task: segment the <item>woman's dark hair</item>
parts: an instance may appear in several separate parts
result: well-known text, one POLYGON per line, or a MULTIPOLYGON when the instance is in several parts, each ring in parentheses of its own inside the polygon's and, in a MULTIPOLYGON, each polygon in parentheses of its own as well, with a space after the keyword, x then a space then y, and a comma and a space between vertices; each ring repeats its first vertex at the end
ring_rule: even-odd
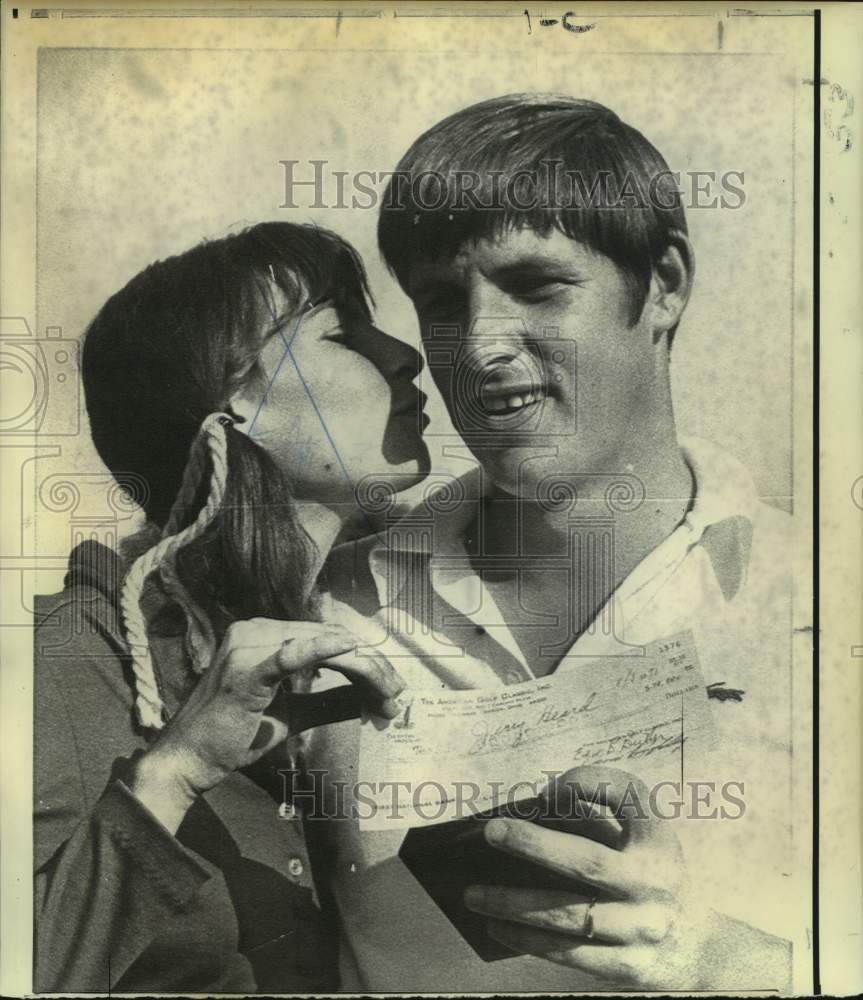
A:
POLYGON ((686 219, 675 181, 663 157, 643 135, 601 104, 560 95, 515 94, 495 98, 465 108, 436 124, 414 142, 394 170, 384 194, 378 229, 379 244, 383 257, 406 292, 411 265, 418 258, 454 253, 468 241, 496 236, 510 228, 529 227, 545 235, 555 229, 605 255, 617 264, 629 285, 631 322, 636 322, 643 308, 654 266, 668 246, 672 232, 686 233, 686 219))
MULTIPOLYGON (((288 314, 322 299, 332 299, 338 311, 350 303, 369 313, 370 296, 362 263, 355 250, 333 233, 312 226, 264 222, 239 233, 203 243, 186 252, 150 265, 108 300, 84 334, 82 374, 92 436, 98 452, 115 479, 139 501, 150 520, 163 527, 180 488, 191 445, 205 417, 228 409, 230 398, 243 386, 257 386, 263 399, 267 387, 258 359, 267 335, 286 318, 274 315, 271 280, 286 294, 288 314)), ((246 435, 231 427, 227 429, 228 473, 223 507, 202 537, 179 550, 177 572, 188 593, 209 616, 218 635, 231 620, 260 616, 289 619, 309 618, 315 611, 306 584, 314 546, 297 521, 290 483, 267 452, 246 435)), ((193 520, 208 496, 208 474, 180 526, 193 520)))

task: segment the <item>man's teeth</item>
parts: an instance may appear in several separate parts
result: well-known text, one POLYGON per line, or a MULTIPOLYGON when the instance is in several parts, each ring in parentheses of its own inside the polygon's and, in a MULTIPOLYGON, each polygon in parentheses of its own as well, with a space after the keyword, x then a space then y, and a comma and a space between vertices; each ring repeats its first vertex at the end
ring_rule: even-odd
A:
POLYGON ((544 393, 538 391, 525 394, 515 394, 509 397, 505 397, 501 396, 489 398, 483 401, 483 405, 486 410, 490 412, 516 411, 536 402, 543 398, 544 393))

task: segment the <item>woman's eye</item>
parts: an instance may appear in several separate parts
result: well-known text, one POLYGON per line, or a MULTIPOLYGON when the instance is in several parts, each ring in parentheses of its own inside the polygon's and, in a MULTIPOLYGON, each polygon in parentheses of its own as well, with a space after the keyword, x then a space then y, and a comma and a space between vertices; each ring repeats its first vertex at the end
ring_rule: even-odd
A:
POLYGON ((327 294, 318 297, 314 299, 308 299, 303 305, 300 311, 303 315, 316 309, 320 306, 326 305, 330 305, 332 301, 332 297, 327 294))
POLYGON ((327 333, 322 336, 322 339, 329 342, 340 343, 347 343, 350 339, 348 334, 343 330, 339 328, 327 333))

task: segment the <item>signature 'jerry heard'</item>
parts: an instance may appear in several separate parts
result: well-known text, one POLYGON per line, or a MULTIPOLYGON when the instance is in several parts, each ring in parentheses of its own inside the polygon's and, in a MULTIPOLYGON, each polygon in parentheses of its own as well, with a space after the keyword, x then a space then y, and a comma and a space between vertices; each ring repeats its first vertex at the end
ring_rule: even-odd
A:
POLYGON ((561 709, 548 705, 543 708, 532 722, 522 719, 515 721, 496 723, 485 718, 478 719, 471 730, 473 741, 466 752, 473 754, 485 751, 515 747, 521 744, 529 733, 548 725, 557 725, 575 716, 593 711, 597 706, 597 691, 592 691, 581 703, 561 709))

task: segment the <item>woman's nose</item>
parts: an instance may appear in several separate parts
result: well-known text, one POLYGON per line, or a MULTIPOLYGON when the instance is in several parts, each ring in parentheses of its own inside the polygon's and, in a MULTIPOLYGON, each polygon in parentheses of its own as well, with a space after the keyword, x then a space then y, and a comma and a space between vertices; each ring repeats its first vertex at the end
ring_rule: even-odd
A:
POLYGON ((389 377, 401 376, 413 380, 422 369, 424 362, 421 354, 409 344, 395 337, 384 332, 376 327, 372 327, 374 343, 373 359, 385 375, 389 377))

